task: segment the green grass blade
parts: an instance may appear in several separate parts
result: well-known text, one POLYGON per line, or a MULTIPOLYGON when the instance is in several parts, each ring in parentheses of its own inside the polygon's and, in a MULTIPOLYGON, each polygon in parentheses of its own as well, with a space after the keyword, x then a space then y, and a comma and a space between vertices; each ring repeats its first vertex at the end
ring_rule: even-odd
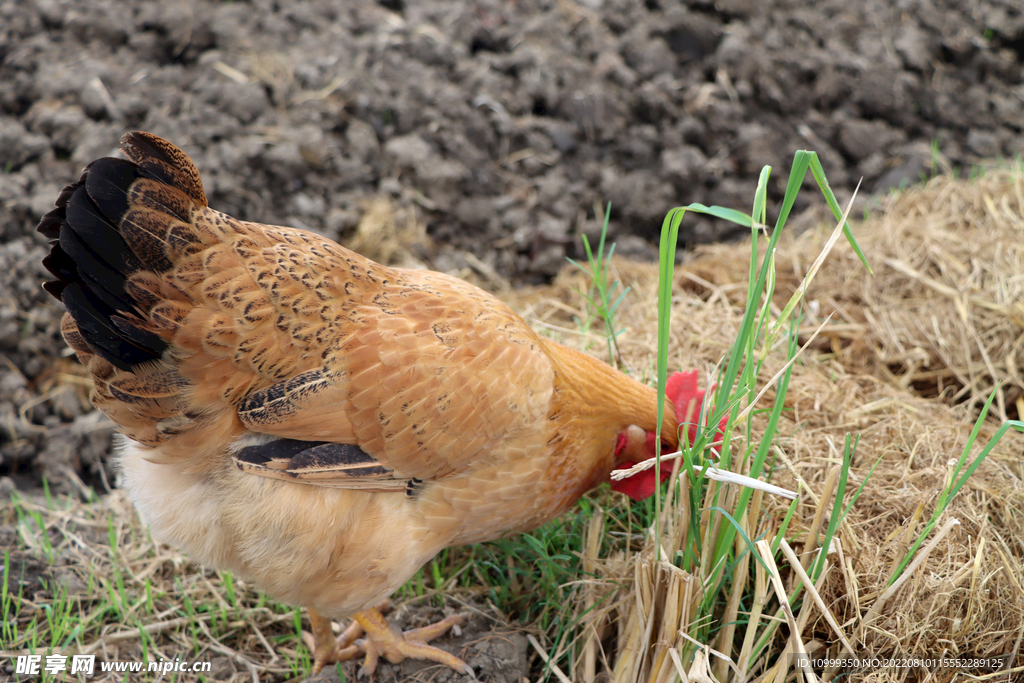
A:
POLYGON ((851 510, 873 474, 875 470, 882 461, 885 456, 880 456, 872 466, 859 487, 852 497, 850 501, 844 509, 839 520, 839 526, 843 523, 847 514, 851 510))
MULTIPOLYGON (((664 399, 666 392, 668 356, 668 349, 671 327, 672 294, 674 279, 675 254, 677 248, 679 227, 686 211, 683 207, 670 210, 663 222, 659 251, 658 318, 657 397, 657 422, 655 459, 655 472, 660 472, 661 442, 661 428, 664 417, 664 399)), ((655 486, 656 538, 660 538, 661 486, 655 486)))
POLYGON ((707 206, 700 203, 692 203, 684 208, 688 210, 722 219, 748 228, 752 227, 754 222, 751 216, 746 215, 741 211, 718 206, 707 206))
MULTIPOLYGON (((793 365, 791 363, 779 379, 776 392, 776 399, 760 442, 750 466, 748 476, 756 478, 760 476, 778 428, 778 423, 784 409, 789 382, 792 374, 793 365)), ((740 515, 749 503, 754 491, 750 489, 744 489, 738 496, 735 508, 740 515)), ((723 552, 733 543, 733 537, 728 529, 720 538, 716 553, 723 552)), ((798 339, 795 332, 790 336, 789 359, 793 358, 798 349, 798 339)), ((793 319, 793 324, 795 329, 797 319, 793 319)))
POLYGON ((1024 431, 1024 421, 1007 421, 1002 424, 989 442, 961 475, 959 474, 979 434, 990 407, 998 392, 999 384, 991 392, 978 417, 950 478, 950 483, 941 494, 931 517, 890 577, 887 585, 892 585, 900 576, 937 523, 956 495, 1009 429, 1013 428, 1019 431, 1024 431))
POLYGON ((807 173, 812 155, 816 159, 815 153, 798 150, 795 154, 784 196, 776 223, 775 228, 777 232, 783 227, 791 211, 807 173))
MULTIPOLYGON (((755 191, 752 214, 753 221, 761 226, 765 225, 767 213, 767 188, 771 173, 772 167, 766 165, 761 170, 755 191)), ((753 222, 749 227, 755 227, 753 222)))
POLYGON ((739 534, 751 555, 766 571, 770 571, 768 566, 755 550, 753 542, 746 533, 734 517, 734 516, 723 508, 718 506, 714 506, 708 509, 718 512, 723 515, 732 526, 735 532, 739 534))
MULTIPOLYGON (((831 189, 818 156, 815 153, 810 162, 810 169, 830 209, 837 220, 842 218, 843 212, 831 189)), ((847 222, 844 220, 843 230, 844 235, 862 263, 871 275, 875 274, 862 250, 856 240, 847 222)))
POLYGON ((791 521, 800 502, 800 497, 793 499, 781 524, 780 525, 772 544, 772 551, 773 555, 777 553, 778 549, 781 544, 781 540, 785 535, 791 521))
POLYGON ((829 548, 843 513, 842 506, 845 495, 849 472, 853 456, 855 455, 860 438, 859 433, 851 443, 851 436, 848 432, 845 437, 843 461, 841 466, 839 480, 836 490, 830 518, 821 547, 822 549, 812 566, 808 576, 815 582, 824 568, 829 548))

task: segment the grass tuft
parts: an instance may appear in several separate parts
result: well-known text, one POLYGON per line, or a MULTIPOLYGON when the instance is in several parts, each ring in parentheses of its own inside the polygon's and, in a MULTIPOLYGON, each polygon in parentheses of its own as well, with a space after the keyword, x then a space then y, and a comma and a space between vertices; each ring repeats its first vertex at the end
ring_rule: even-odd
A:
POLYGON ((615 315, 629 290, 627 286, 616 294, 622 284, 617 280, 609 284, 609 269, 615 245, 611 244, 605 254, 605 246, 612 204, 608 203, 606 209, 596 253, 592 250, 587 234, 581 235, 588 262, 584 265, 570 258, 566 260, 586 274, 590 286, 587 293, 579 292, 589 305, 587 319, 581 322, 581 327, 588 330, 594 317, 599 318, 604 324, 610 364, 617 369, 621 364, 621 354, 618 348, 617 339, 621 332, 616 328, 615 315))

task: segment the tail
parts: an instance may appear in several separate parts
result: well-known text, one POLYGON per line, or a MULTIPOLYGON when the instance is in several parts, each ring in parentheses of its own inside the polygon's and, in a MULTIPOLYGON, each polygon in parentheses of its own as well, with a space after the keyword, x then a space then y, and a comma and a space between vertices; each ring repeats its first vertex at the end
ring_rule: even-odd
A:
POLYGON ((52 240, 44 265, 56 278, 43 284, 45 290, 64 303, 67 311, 62 321, 62 335, 94 377, 93 404, 115 421, 129 438, 154 447, 185 427, 197 412, 185 398, 188 382, 179 373, 175 362, 165 362, 171 336, 154 321, 169 317, 160 311, 188 298, 162 275, 185 255, 200 252, 204 246, 194 228, 194 216, 208 205, 197 168, 183 151, 166 141, 148 133, 134 132, 123 137, 122 148, 129 160, 101 158, 88 165, 78 181, 61 190, 54 209, 43 217, 36 230, 52 240))
POLYGON ((122 149, 129 159, 101 158, 88 165, 77 182, 65 187, 57 199, 56 208, 44 216, 36 230, 54 241, 43 265, 57 278, 42 285, 51 295, 64 302, 71 320, 62 325, 66 340, 78 352, 96 354, 117 368, 130 371, 147 362, 159 360, 167 347, 167 341, 140 326, 154 300, 128 279, 139 271, 164 272, 172 267, 167 247, 186 250, 196 242, 195 234, 188 234, 194 209, 208 206, 198 171, 187 155, 173 144, 149 133, 132 132, 122 138, 122 149))
POLYGON ((78 181, 61 191, 55 209, 42 218, 37 230, 54 241, 44 264, 55 277, 43 286, 68 309, 61 326, 64 337, 94 378, 93 404, 112 418, 129 438, 152 447, 177 437, 163 452, 201 453, 203 443, 219 443, 216 430, 241 431, 236 405, 250 393, 322 366, 322 359, 335 339, 334 329, 349 311, 330 308, 350 287, 338 289, 338 272, 351 273, 350 307, 358 304, 356 284, 372 283, 371 263, 312 233, 240 221, 209 208, 197 168, 185 153, 167 141, 148 133, 132 132, 121 140, 127 159, 101 158, 89 164, 78 181))

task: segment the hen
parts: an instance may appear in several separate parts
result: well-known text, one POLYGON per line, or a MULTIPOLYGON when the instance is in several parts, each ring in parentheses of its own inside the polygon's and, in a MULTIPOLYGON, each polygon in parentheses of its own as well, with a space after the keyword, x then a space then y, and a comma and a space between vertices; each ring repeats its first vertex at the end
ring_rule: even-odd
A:
MULTIPOLYGON (((123 159, 98 158, 60 196, 37 229, 54 242, 45 264, 56 279, 43 286, 67 306, 61 332, 94 378, 93 404, 117 422, 124 437, 117 457, 123 486, 155 536, 184 549, 199 561, 232 571, 280 600, 310 608, 315 669, 365 650, 369 670, 381 654, 396 662, 408 656, 432 659, 472 675, 463 661, 424 642, 457 621, 455 617, 406 637, 391 631, 375 607, 442 549, 533 529, 567 509, 586 491, 607 480, 618 463, 644 458, 647 434, 657 429, 656 392, 593 358, 541 337, 503 303, 473 285, 441 273, 384 267, 311 232, 240 221, 208 207, 199 173, 185 152, 155 135, 135 131, 122 138, 123 159), (368 636, 357 648, 331 634, 330 619, 352 615, 368 636)), ((669 403, 660 432, 668 447, 676 446, 677 417, 669 403)))

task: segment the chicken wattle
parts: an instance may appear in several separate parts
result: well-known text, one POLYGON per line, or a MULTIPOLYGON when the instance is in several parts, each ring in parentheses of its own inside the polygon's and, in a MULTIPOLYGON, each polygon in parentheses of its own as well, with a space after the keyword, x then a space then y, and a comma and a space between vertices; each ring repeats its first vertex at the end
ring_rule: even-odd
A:
MULTIPOLYGON (((686 427, 686 444, 695 444, 702 421, 706 423, 712 410, 711 406, 704 405, 705 390, 698 389, 698 372, 693 370, 685 372, 676 372, 668 378, 666 385, 666 397, 672 402, 679 427, 686 427)), ((660 478, 656 478, 653 467, 620 480, 611 480, 611 490, 625 494, 635 501, 652 497, 658 484, 669 479, 675 466, 675 459, 669 459, 660 463, 660 478)), ((616 469, 627 470, 642 461, 655 457, 657 438, 654 432, 647 432, 643 435, 637 434, 638 439, 643 438, 643 448, 640 454, 629 455, 627 451, 629 441, 627 433, 622 434, 617 444, 616 453, 625 456, 616 469)), ((719 422, 713 445, 721 443, 722 435, 728 421, 728 416, 723 416, 719 422)), ((663 448, 661 454, 670 453, 663 448)))

